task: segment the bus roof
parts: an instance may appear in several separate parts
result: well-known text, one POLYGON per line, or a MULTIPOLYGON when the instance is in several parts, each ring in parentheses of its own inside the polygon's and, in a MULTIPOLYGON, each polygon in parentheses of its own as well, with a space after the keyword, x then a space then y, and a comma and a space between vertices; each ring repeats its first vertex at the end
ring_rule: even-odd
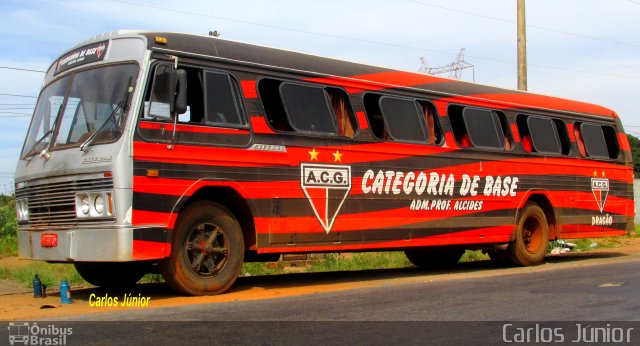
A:
POLYGON ((274 69, 285 69, 308 75, 307 81, 341 86, 351 93, 365 90, 376 90, 402 88, 408 88, 441 96, 441 100, 454 103, 479 104, 490 103, 494 108, 515 109, 535 109, 584 114, 612 118, 617 118, 617 114, 609 108, 589 103, 521 91, 478 84, 413 72, 409 72, 345 61, 302 53, 245 43, 209 36, 179 33, 124 30, 96 36, 95 40, 126 36, 141 35, 146 37, 150 49, 180 52, 274 69), (166 37, 166 43, 156 43, 155 37, 166 37))

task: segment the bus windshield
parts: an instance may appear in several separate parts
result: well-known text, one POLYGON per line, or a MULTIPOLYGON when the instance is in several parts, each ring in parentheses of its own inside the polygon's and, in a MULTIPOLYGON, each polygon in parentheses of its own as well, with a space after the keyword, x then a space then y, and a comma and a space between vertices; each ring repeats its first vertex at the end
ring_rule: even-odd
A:
POLYGON ((138 70, 135 64, 126 64, 92 69, 66 76, 48 85, 41 94, 37 103, 34 115, 21 156, 25 157, 40 153, 44 149, 52 149, 79 146, 89 141, 93 144, 112 142, 118 139, 122 133, 125 122, 125 115, 126 103, 138 70))

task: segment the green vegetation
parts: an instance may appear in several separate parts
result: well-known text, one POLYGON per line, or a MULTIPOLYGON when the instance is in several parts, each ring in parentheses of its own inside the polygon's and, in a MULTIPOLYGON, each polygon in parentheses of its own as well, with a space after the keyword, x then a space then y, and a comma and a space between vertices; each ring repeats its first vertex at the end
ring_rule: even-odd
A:
POLYGON ((460 260, 460 262, 464 263, 467 262, 474 262, 478 261, 489 260, 489 255, 488 255, 480 250, 466 250, 464 254, 462 256, 460 260))
POLYGON ((627 135, 628 139, 631 149, 633 160, 633 164, 634 172, 639 175, 640 171, 640 139, 639 139, 632 135, 627 135))
POLYGON ((311 265, 307 272, 342 271, 362 270, 388 268, 403 268, 411 265, 403 252, 377 252, 373 253, 363 253, 345 254, 341 255, 332 253, 324 255, 324 260, 319 261, 311 265))
POLYGON ((83 280, 71 264, 54 264, 38 261, 8 269, 9 268, 0 268, 0 278, 15 281, 26 287, 31 287, 35 274, 37 274, 43 284, 50 288, 58 288, 61 281, 65 279, 69 281, 70 285, 87 285, 86 281, 83 280))
POLYGON ((17 233, 18 227, 16 219, 15 200, 12 196, 8 196, 0 195, 0 258, 6 256, 13 256, 17 255, 17 233))

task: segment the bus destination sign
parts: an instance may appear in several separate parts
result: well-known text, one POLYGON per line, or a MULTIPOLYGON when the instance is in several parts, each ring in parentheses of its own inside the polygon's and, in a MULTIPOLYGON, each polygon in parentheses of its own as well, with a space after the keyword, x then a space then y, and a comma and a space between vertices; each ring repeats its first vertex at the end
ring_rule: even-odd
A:
POLYGON ((108 41, 103 41, 84 46, 70 52, 59 59, 57 63, 54 75, 72 68, 75 67, 86 64, 104 60, 108 47, 108 41))

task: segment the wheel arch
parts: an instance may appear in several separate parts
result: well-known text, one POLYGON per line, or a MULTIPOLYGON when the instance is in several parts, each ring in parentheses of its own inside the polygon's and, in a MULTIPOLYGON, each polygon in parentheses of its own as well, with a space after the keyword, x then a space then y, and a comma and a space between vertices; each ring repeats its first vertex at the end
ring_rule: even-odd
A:
MULTIPOLYGON (((241 227, 244 236, 245 246, 246 250, 254 250, 257 245, 254 217, 256 209, 254 205, 245 196, 237 183, 201 180, 193 184, 178 201, 174 207, 173 212, 176 216, 175 220, 179 219, 181 211, 190 205, 198 201, 209 201, 217 203, 226 208, 235 216, 241 227)), ((171 227, 176 227, 174 223, 171 227)))
POLYGON ((514 240, 518 221, 521 213, 525 205, 532 202, 537 204, 543 211, 547 220, 549 228, 549 240, 557 240, 560 232, 560 224, 558 220, 557 213, 550 198, 544 191, 538 190, 530 190, 520 202, 515 216, 514 225, 514 231, 511 236, 511 240, 514 240))

